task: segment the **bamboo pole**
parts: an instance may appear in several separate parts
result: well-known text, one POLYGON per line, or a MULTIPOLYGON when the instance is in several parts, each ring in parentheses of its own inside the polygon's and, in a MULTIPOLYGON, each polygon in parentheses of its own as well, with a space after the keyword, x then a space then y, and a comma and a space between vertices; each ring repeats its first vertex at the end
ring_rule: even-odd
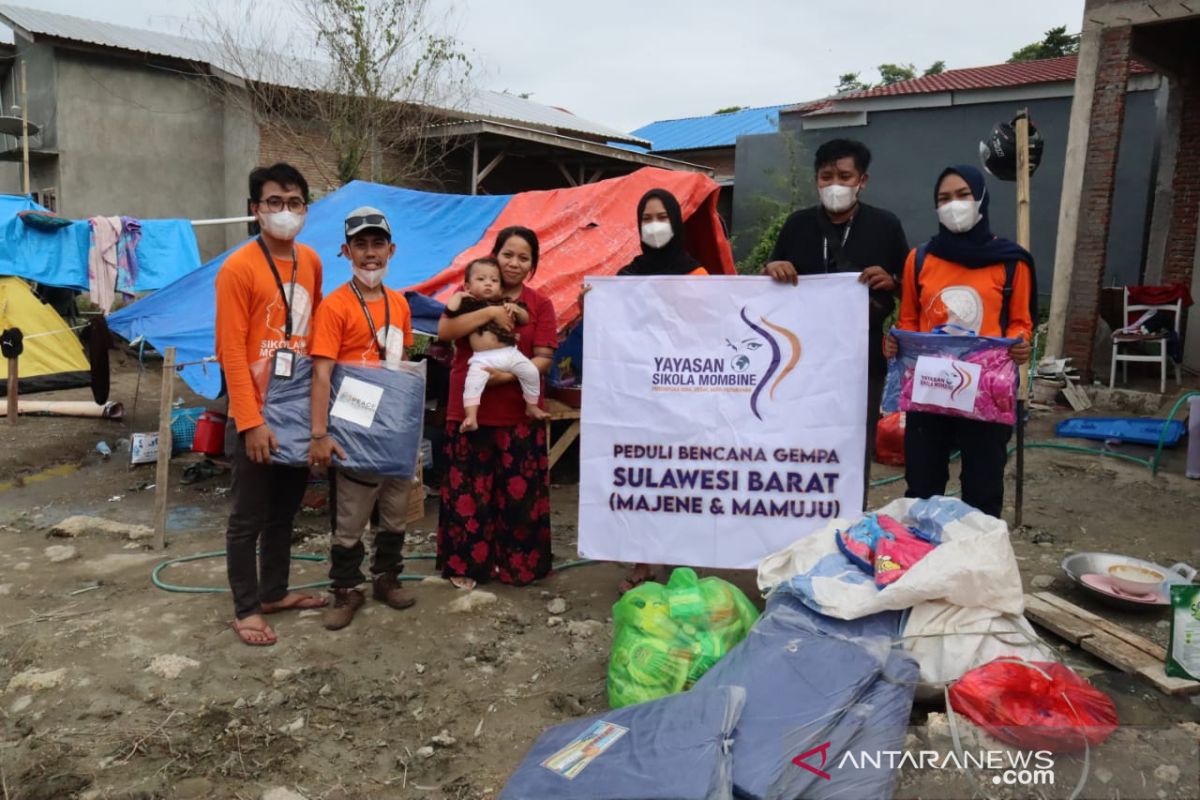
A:
POLYGON ((6 411, 8 419, 10 425, 16 425, 18 420, 19 398, 19 381, 18 364, 19 360, 16 356, 7 359, 7 404, 6 411))
POLYGON ((169 489, 169 472, 172 449, 171 422, 171 413, 176 351, 174 347, 166 347, 162 370, 159 412, 159 425, 155 496, 155 517, 156 547, 162 551, 166 545, 165 539, 169 489))
MULTIPOLYGON (((1031 244, 1029 145, 1028 110, 1023 108, 1018 114, 1015 124, 1017 143, 1017 174, 1016 189, 1017 215, 1017 243, 1029 251, 1031 244)), ((1014 501, 1014 526, 1019 527, 1023 524, 1024 436, 1026 405, 1024 398, 1028 395, 1030 369, 1027 363, 1020 368, 1017 401, 1016 452, 1016 481, 1014 501)), ((1033 325, 1037 326, 1037 320, 1033 320, 1033 325)))

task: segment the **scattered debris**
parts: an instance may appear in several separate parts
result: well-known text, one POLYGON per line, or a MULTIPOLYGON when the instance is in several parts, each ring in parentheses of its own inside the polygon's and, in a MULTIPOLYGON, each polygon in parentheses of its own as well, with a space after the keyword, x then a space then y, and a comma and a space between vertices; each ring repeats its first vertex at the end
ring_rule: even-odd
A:
POLYGON ((199 662, 187 657, 171 654, 161 654, 154 657, 150 664, 145 670, 167 680, 177 679, 185 669, 196 668, 200 666, 199 662))
POLYGON ((281 726, 277 730, 281 733, 287 735, 292 735, 297 733, 305 727, 305 720, 302 715, 294 720, 281 726))
POLYGON ((23 695, 16 700, 10 707, 10 712, 14 714, 19 714, 28 708, 32 703, 33 699, 32 695, 23 695))
POLYGON ((425 664, 417 663, 413 666, 415 670, 418 675, 424 674, 426 670, 425 664))
POLYGON ((560 616, 566 612, 568 607, 565 599, 560 597, 552 600, 547 604, 546 609, 548 613, 554 616, 560 616))
POLYGON ((1034 534, 1031 540, 1034 544, 1045 546, 1054 544, 1056 540, 1053 534, 1045 531, 1039 531, 1034 534))
POLYGON ((52 535, 64 537, 75 537, 95 533, 120 535, 132 541, 154 538, 155 533, 152 527, 142 525, 121 523, 103 518, 84 515, 77 515, 66 518, 54 526, 51 530, 52 535))
POLYGON ((75 547, 67 545, 52 545, 45 548, 44 553, 49 560, 53 563, 62 563, 76 558, 80 555, 75 547))
POLYGON ((275 670, 272 677, 275 682, 287 681, 294 674, 293 670, 279 668, 275 670))
POLYGON ((552 616, 547 619, 547 623, 548 627, 557 627, 563 624, 564 621, 562 617, 552 616))
POLYGON ((9 692, 25 689, 35 692, 58 688, 63 684, 67 672, 66 668, 46 671, 42 671, 35 668, 31 668, 12 676, 5 690, 9 692))
POLYGON ((457 740, 454 737, 450 736, 448 730, 443 729, 439 734, 431 738, 432 744, 439 747, 443 747, 447 748, 455 745, 457 740))
POLYGON ((331 685, 327 683, 322 685, 317 694, 322 697, 326 697, 330 695, 332 691, 331 685))
POLYGON ((289 789, 285 787, 274 787, 264 792, 261 796, 261 800, 308 800, 305 796, 289 789))
POLYGON ((1031 580, 1031 585, 1034 589, 1041 590, 1048 589, 1053 586, 1055 579, 1053 576, 1045 575, 1036 575, 1031 580))
POLYGON ((594 620, 580 620, 567 622, 566 629, 568 634, 583 639, 590 638, 605 627, 604 623, 594 620))
POLYGON ((470 613, 494 604, 498 601, 497 595, 486 591, 476 589, 469 592, 449 604, 448 610, 453 613, 470 613))
POLYGON ((415 751, 415 755, 419 758, 426 759, 432 758, 435 752, 433 746, 423 746, 415 751))

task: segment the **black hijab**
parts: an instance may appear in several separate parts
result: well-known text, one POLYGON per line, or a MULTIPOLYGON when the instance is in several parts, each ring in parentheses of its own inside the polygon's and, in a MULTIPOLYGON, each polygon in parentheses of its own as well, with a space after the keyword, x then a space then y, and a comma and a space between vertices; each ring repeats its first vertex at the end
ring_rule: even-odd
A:
POLYGON ((653 248, 641 242, 642 253, 617 273, 621 275, 655 276, 660 275, 685 275, 701 267, 701 263, 686 251, 685 232, 680 204, 669 191, 659 188, 648 190, 638 202, 636 222, 639 233, 639 241, 643 213, 648 202, 656 198, 662 202, 667 212, 673 232, 671 240, 661 248, 653 248))
POLYGON ((954 165, 943 170, 935 183, 935 205, 938 188, 945 177, 950 174, 957 174, 967 183, 975 199, 980 200, 979 211, 982 217, 974 227, 963 233, 954 233, 939 222, 939 232, 929 240, 926 246, 927 253, 970 269, 988 267, 999 263, 1024 261, 1029 267, 1031 285, 1030 298, 1030 313, 1035 327, 1038 319, 1036 272, 1032 255, 1024 248, 1010 240, 995 236, 990 230, 989 209, 990 198, 983 174, 971 165, 954 165))

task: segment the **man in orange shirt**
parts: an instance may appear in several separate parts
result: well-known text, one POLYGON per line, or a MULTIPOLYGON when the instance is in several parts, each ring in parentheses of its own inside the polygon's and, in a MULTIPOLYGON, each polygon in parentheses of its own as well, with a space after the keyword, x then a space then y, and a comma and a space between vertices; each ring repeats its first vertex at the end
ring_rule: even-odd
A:
MULTIPOLYGON (((317 313, 311 350, 313 359, 311 465, 321 467, 328 466, 334 453, 344 460, 345 452, 328 434, 332 371, 336 362, 355 365, 393 367, 405 358, 405 348, 412 345, 411 313, 404 296, 383 286, 389 260, 395 252, 389 222, 380 210, 364 206, 350 212, 344 221, 346 240, 341 254, 352 262, 352 280, 331 293, 317 313)), ((397 610, 412 606, 415 599, 401 588, 398 575, 402 570, 406 515, 412 483, 405 480, 339 468, 335 474, 336 488, 330 574, 334 603, 324 616, 324 626, 331 631, 346 627, 365 602, 362 569, 365 553, 362 536, 377 504, 379 512, 379 528, 374 535, 374 555, 371 565, 373 597, 397 610)))
POLYGON ((312 313, 321 301, 322 268, 318 255, 310 248, 294 241, 306 218, 309 195, 307 181, 293 166, 282 163, 250 172, 249 184, 251 208, 262 234, 228 256, 216 279, 216 354, 221 364, 229 397, 229 407, 239 435, 234 457, 231 492, 232 508, 227 531, 227 569, 235 607, 234 629, 246 645, 273 645, 277 637, 262 615, 292 609, 317 608, 327 605, 326 598, 288 591, 292 523, 304 496, 308 470, 271 463, 278 442, 261 415, 265 388, 272 374, 283 380, 291 378, 295 358, 307 353, 312 313))

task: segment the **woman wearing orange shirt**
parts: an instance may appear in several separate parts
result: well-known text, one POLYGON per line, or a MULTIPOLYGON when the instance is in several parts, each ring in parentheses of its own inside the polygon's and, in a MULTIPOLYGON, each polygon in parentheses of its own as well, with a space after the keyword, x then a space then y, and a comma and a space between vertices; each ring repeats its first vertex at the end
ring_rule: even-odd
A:
MULTIPOLYGON (((1036 276, 1031 255, 1016 243, 991 234, 988 216, 989 197, 982 172, 971 166, 959 165, 943 170, 934 189, 940 231, 924 247, 925 253, 919 277, 915 266, 917 250, 910 252, 904 268, 900 319, 897 328, 928 333, 941 326, 982 336, 1018 339, 1008 352, 1017 365, 1030 360, 1032 331, 1037 317, 1036 276), (1013 265, 1010 285, 1008 263, 1013 265), (1001 326, 1007 312, 1007 326, 1001 326)), ((1008 443, 1013 426, 921 412, 907 413, 905 447, 907 497, 923 498, 944 494, 949 475, 949 457, 955 448, 962 452, 962 498, 968 504, 992 516, 1001 517, 1008 443)), ((895 337, 887 336, 884 343, 884 354, 891 359, 899 352, 895 337)))

